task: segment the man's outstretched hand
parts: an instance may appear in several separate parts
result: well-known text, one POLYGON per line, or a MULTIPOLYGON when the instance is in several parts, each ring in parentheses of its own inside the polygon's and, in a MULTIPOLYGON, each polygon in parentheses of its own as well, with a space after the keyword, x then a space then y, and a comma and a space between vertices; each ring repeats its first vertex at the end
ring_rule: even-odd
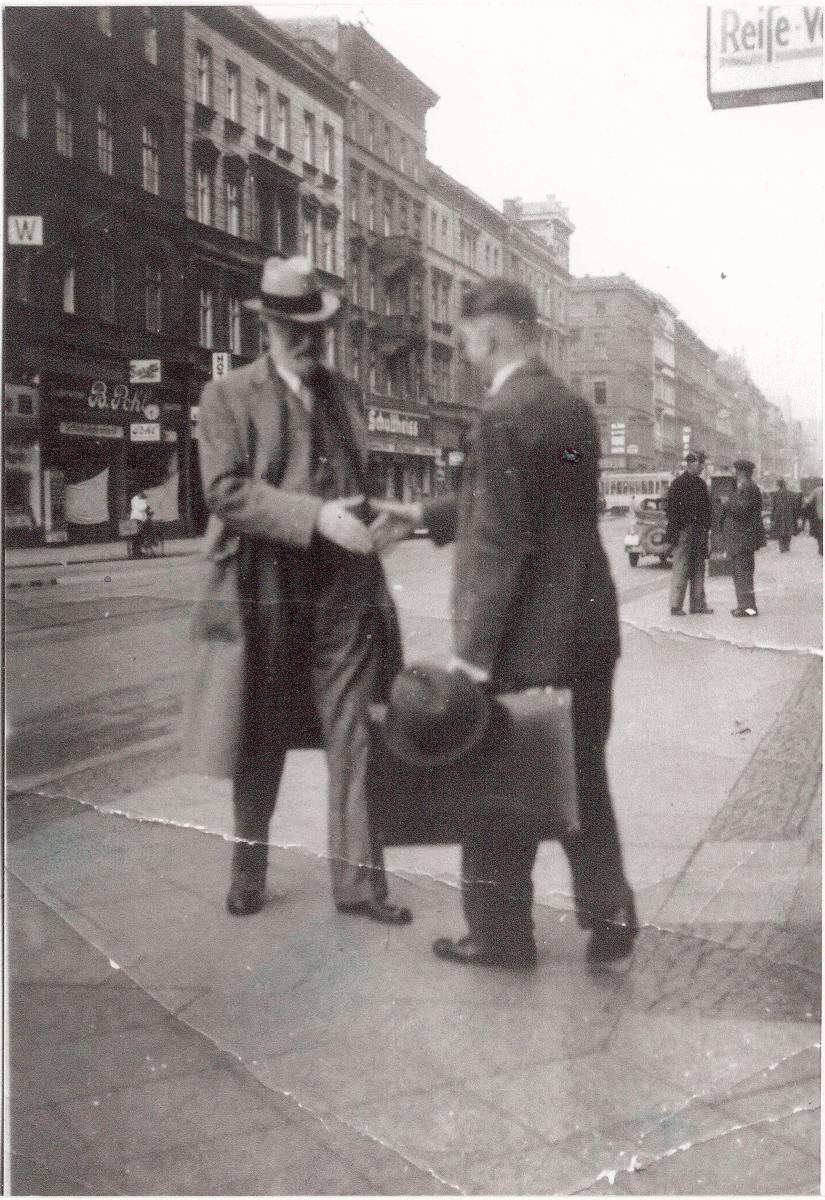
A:
POLYGON ((372 499, 371 507, 379 513, 370 530, 374 548, 379 554, 410 535, 415 529, 423 524, 423 512, 421 504, 372 499))
POLYGON ((316 522, 316 527, 321 535, 350 552, 365 555, 374 551, 373 540, 370 529, 350 511, 363 503, 364 499, 363 494, 324 502, 320 508, 316 522))

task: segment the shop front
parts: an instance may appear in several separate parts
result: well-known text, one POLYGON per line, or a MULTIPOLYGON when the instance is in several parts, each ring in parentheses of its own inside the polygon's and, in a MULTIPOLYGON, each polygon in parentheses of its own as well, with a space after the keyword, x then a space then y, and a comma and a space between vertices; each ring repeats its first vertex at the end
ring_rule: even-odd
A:
POLYGON ((430 417, 419 412, 391 409, 367 403, 365 409, 370 451, 370 482, 373 496, 410 502, 429 498, 436 494, 435 484, 437 451, 432 442, 432 423, 430 417))
POLYGON ((74 543, 113 540, 129 536, 132 528, 129 519, 132 497, 141 492, 145 493, 155 521, 163 525, 167 535, 186 532, 188 506, 186 472, 180 468, 189 458, 189 417, 183 401, 173 389, 164 386, 126 384, 119 378, 96 378, 55 374, 42 381, 41 447, 44 497, 44 541, 74 543))
POLYGON ((6 383, 4 389, 4 431, 3 448, 4 470, 4 534, 8 546, 36 545, 42 543, 44 528, 44 508, 39 389, 29 385, 6 383))

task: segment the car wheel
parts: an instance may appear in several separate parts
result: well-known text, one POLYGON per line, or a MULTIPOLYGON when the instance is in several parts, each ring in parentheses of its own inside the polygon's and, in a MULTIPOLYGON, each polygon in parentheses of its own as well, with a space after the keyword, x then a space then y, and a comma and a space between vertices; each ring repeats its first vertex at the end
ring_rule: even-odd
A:
POLYGON ((638 553, 629 553, 628 557, 629 561, 631 567, 637 568, 640 556, 638 553))

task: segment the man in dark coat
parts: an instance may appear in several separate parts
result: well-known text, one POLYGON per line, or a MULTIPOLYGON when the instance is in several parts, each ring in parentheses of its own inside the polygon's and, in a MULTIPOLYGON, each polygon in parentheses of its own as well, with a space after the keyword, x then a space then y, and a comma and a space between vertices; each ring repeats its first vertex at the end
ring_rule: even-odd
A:
POLYGON ((700 451, 690 451, 685 458, 686 470, 671 483, 667 498, 667 515, 666 540, 673 548, 673 566, 670 593, 670 615, 684 616, 683 604, 688 585, 690 589, 689 611, 693 614, 709 614, 714 611, 708 607, 705 596, 705 561, 708 555, 708 541, 712 520, 711 502, 708 488, 701 476, 705 455, 700 451))
POLYGON ((784 479, 779 479, 772 501, 771 523, 774 536, 778 539, 780 552, 785 553, 790 552, 791 540, 797 530, 797 508, 796 497, 788 490, 784 479))
POLYGON ((731 567, 736 595, 737 605, 731 612, 734 617, 751 618, 758 616, 754 589, 755 551, 766 545, 762 516, 762 493, 752 479, 756 464, 748 460, 740 459, 734 462, 735 487, 730 496, 720 498, 724 508, 722 519, 722 530, 731 567))
MULTIPOLYGON (((466 296, 462 334, 467 354, 487 388, 467 454, 459 494, 420 505, 383 504, 374 537, 389 542, 423 521, 437 545, 456 542, 452 603, 455 653, 452 664, 499 694, 544 684, 571 687, 581 834, 566 840, 580 922, 594 931, 587 951, 591 961, 609 961, 629 954, 637 931, 633 897, 625 873, 606 772, 605 749, 611 718, 612 679, 620 645, 616 593, 598 531, 598 430, 590 407, 566 388, 535 354, 536 310, 532 294, 523 286, 496 278, 480 285, 466 296)), ((532 871, 538 844, 528 833, 503 840, 501 834, 483 828, 463 844, 463 902, 470 935, 459 939, 441 938, 433 945, 436 954, 450 961, 529 968, 537 962, 532 921, 532 871)))
POLYGON ((268 833, 286 752, 290 747, 324 742, 329 767, 329 850, 333 898, 338 909, 389 923, 407 923, 409 910, 386 903, 386 879, 368 827, 365 793, 368 705, 387 696, 390 678, 401 665, 397 620, 369 529, 356 511, 365 480, 366 436, 358 410, 338 378, 321 366, 326 325, 339 306, 338 297, 321 287, 308 260, 270 258, 264 266, 260 298, 249 303, 267 325, 270 351, 251 364, 207 385, 201 399, 199 444, 204 493, 211 514, 207 542, 210 569, 194 626, 195 676, 187 712, 186 742, 196 769, 232 775, 236 838, 227 906, 232 915, 250 915, 264 905, 268 833))
POLYGON ((814 490, 805 505, 803 510, 809 521, 810 534, 816 538, 819 556, 823 555, 823 488, 820 484, 814 490))

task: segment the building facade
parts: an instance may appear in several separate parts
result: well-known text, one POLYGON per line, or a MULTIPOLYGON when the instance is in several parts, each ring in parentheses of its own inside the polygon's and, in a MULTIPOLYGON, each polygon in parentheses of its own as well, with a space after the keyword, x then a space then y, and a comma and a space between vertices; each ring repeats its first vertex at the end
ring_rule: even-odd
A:
POLYGON ((133 494, 144 489, 155 512, 171 532, 187 530, 191 507, 188 479, 181 466, 190 451, 187 400, 188 354, 184 299, 187 259, 183 196, 181 74, 182 14, 173 8, 38 8, 16 8, 5 13, 6 95, 6 201, 13 228, 5 259, 4 364, 5 463, 7 476, 6 531, 10 544, 105 540, 125 533, 133 494))
POLYGON ((424 260, 426 113, 437 102, 437 95, 378 43, 364 28, 330 19, 284 21, 281 25, 306 49, 328 65, 348 89, 349 100, 345 136, 345 218, 347 274, 346 300, 341 327, 343 347, 342 365, 362 391, 370 441, 372 488, 378 495, 411 499, 434 494, 436 449, 427 388, 428 341, 425 320, 425 264, 424 260))
MULTIPOLYGON (((346 254, 344 226, 344 122, 349 94, 336 75, 276 26, 248 7, 183 8, 183 70, 184 190, 188 259, 185 303, 190 362, 188 394, 193 432, 189 469, 192 482, 192 517, 196 530, 202 527, 205 516, 197 458, 198 399, 204 384, 215 372, 243 364, 262 352, 262 333, 258 317, 244 308, 243 301, 258 292, 263 260, 268 256, 302 254, 313 262, 325 286, 344 291, 346 254)), ((327 361, 341 367, 345 360, 338 329, 328 331, 327 361)))

